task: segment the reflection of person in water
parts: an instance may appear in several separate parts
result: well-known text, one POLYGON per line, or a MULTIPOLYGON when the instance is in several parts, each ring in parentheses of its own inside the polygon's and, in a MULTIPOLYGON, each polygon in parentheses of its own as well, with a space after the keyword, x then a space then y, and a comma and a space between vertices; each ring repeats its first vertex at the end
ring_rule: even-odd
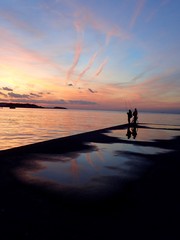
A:
POLYGON ((136 126, 131 127, 131 128, 128 126, 126 135, 129 140, 131 137, 132 135, 134 140, 135 139, 137 135, 137 130, 136 126))
POLYGON ((133 127, 132 130, 132 135, 135 140, 135 137, 136 139, 137 133, 136 127, 133 127))
POLYGON ((127 136, 129 140, 131 137, 132 132, 131 131, 130 127, 128 127, 126 136, 127 136))

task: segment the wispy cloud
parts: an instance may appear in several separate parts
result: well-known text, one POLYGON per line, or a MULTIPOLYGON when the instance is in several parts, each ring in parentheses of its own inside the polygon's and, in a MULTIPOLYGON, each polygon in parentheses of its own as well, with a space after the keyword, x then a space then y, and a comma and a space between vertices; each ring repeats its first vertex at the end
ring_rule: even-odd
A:
POLYGON ((111 27, 108 27, 110 28, 106 30, 106 46, 110 43, 110 39, 113 37, 116 37, 120 39, 121 40, 129 40, 131 39, 131 35, 121 28, 119 26, 115 25, 111 27))
POLYGON ((58 75, 58 79, 53 76, 58 73, 64 76, 65 74, 65 67, 62 67, 62 65, 56 62, 51 55, 49 55, 45 52, 43 53, 37 50, 33 50, 25 46, 23 39, 20 39, 7 29, 0 27, 0 34, 1 56, 0 63, 1 69, 0 73, 5 80, 5 84, 12 82, 11 86, 19 85, 21 89, 26 89, 27 87, 26 83, 36 86, 40 89, 46 85, 47 81, 49 82, 49 80, 45 80, 45 78, 51 78, 51 82, 58 83, 63 83, 65 79, 59 76, 58 75), (23 82, 20 80, 23 79, 23 82), (42 86, 41 81, 43 84, 42 86))
MULTIPOLYGON (((180 88, 180 84, 178 80, 180 76, 180 73, 177 73, 170 69, 165 72, 166 73, 161 73, 157 75, 148 78, 142 82, 134 85, 129 89, 133 92, 135 92, 138 94, 143 98, 142 101, 144 101, 148 99, 150 101, 158 101, 162 100, 164 102, 168 101, 175 99, 177 100, 179 95, 178 90, 180 88), (170 78, 173 82, 173 85, 170 80, 170 78)), ((151 104, 151 102, 148 103, 151 104)))
MULTIPOLYGON (((112 84, 104 85, 101 91, 103 95, 109 96, 109 101, 112 105, 111 97, 113 94, 114 99, 117 98, 121 104, 122 107, 126 109, 130 107, 137 106, 145 108, 151 108, 149 107, 155 108, 159 106, 166 107, 166 103, 171 102, 169 106, 175 103, 180 102, 180 94, 179 96, 180 83, 179 81, 180 73, 178 69, 168 69, 162 73, 161 72, 152 74, 152 76, 146 76, 143 81, 137 82, 131 82, 128 84, 112 84)), ((117 105, 117 100, 114 106, 117 105)))
POLYGON ((69 105, 70 104, 77 105, 95 105, 98 103, 90 101, 78 100, 68 100, 69 105))
POLYGON ((37 64, 43 64, 43 65, 47 64, 52 67, 57 69, 62 70, 61 66, 52 61, 52 59, 45 54, 42 54, 42 53, 28 48, 24 46, 23 40, 20 39, 7 29, 0 27, 0 41, 2 52, 1 50, 2 56, 0 62, 8 60, 6 61, 7 65, 9 62, 17 65, 19 63, 24 64, 28 63, 28 67, 31 63, 32 66, 35 62, 37 64))
POLYGON ((78 79, 79 80, 82 78, 91 67, 94 63, 97 56, 99 52, 100 51, 98 51, 94 53, 90 59, 87 65, 81 73, 79 74, 78 79))
POLYGON ((131 38, 130 34, 124 29, 118 25, 112 22, 112 23, 107 20, 107 18, 103 18, 99 16, 93 11, 86 7, 81 5, 76 5, 74 4, 73 6, 75 19, 75 23, 74 23, 79 30, 84 30, 88 27, 89 29, 89 27, 98 32, 101 33, 105 34, 106 38, 106 44, 107 46, 109 42, 111 38, 112 37, 116 37, 122 40, 126 40, 131 38))
POLYGON ((130 23, 130 29, 133 28, 133 27, 135 24, 142 11, 143 8, 146 0, 138 0, 137 3, 136 8, 135 6, 134 14, 132 16, 130 23))
POLYGON ((43 35, 42 34, 39 30, 35 29, 35 26, 32 27, 30 23, 31 22, 26 22, 25 19, 21 19, 20 16, 22 16, 18 14, 14 11, 12 11, 5 9, 7 10, 0 10, 0 17, 2 18, 7 22, 12 25, 19 30, 32 34, 35 36, 39 37, 43 35))
POLYGON ((82 49, 82 41, 78 41, 76 44, 74 54, 74 58, 72 66, 70 67, 67 73, 67 79, 66 77, 67 84, 70 79, 71 81, 71 76, 72 76, 77 65, 79 61, 81 55, 82 49))
MULTIPOLYGON (((97 102, 91 101, 81 100, 83 99, 75 100, 70 100, 66 99, 68 100, 63 99, 51 100, 41 99, 43 100, 33 99, 27 99, 26 102, 37 103, 49 105, 67 105, 67 106, 69 105, 74 106, 72 105, 77 106, 77 105, 81 106, 92 105, 97 105, 97 102)), ((18 98, 19 99, 16 99, 17 102, 21 102, 22 100, 18 98)))
POLYGON ((33 93, 30 93, 30 96, 35 97, 39 97, 37 98, 42 97, 42 95, 33 93))
POLYGON ((10 98, 15 99, 31 99, 36 98, 34 99, 42 97, 43 93, 38 93, 40 94, 35 93, 23 94, 11 92, 8 92, 8 95, 4 94, 10 98))
POLYGON ((21 98, 26 99, 30 97, 28 94, 21 94, 10 92, 8 93, 9 97, 16 98, 20 98, 23 99, 21 98))
POLYGON ((160 14, 161 8, 166 7, 166 4, 167 6, 170 2, 170 0, 163 0, 161 1, 157 4, 155 8, 150 11, 146 18, 146 21, 149 22, 158 14, 160 14))
POLYGON ((8 96, 2 92, 0 92, 0 96, 1 95, 6 98, 8 96))
POLYGON ((96 77, 100 75, 100 74, 103 70, 105 65, 107 64, 108 60, 108 58, 105 58, 104 60, 100 65, 95 73, 95 75, 96 77))
POLYGON ((134 78, 131 79, 131 83, 137 82, 136 81, 141 79, 142 78, 148 73, 154 69, 156 67, 150 67, 148 68, 134 77, 134 78))

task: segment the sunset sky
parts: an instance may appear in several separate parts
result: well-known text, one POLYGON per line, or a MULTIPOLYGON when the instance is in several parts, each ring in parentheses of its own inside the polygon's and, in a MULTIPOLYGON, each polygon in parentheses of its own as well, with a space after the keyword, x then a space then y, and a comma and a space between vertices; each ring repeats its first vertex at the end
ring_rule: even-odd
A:
POLYGON ((0 102, 17 102, 37 104, 43 106, 60 106, 70 108, 123 110, 136 107, 142 110, 171 111, 180 112, 180 0, 68 0, 0 0, 0 102))

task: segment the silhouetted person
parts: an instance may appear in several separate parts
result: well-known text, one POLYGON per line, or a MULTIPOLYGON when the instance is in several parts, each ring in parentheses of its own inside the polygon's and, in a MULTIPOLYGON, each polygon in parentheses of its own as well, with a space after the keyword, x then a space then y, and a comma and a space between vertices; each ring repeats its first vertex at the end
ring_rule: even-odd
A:
POLYGON ((127 111, 128 119, 128 124, 130 124, 130 121, 132 117, 132 111, 129 109, 128 113, 127 111))
POLYGON ((138 116, 138 112, 136 108, 135 107, 133 114, 133 121, 135 125, 137 122, 138 116))

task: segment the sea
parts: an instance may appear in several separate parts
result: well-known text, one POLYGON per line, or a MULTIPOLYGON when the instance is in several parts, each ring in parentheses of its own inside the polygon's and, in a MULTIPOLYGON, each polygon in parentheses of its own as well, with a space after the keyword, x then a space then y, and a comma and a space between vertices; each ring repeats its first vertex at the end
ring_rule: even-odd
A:
MULTIPOLYGON (((29 144, 43 141, 72 135, 99 129, 110 127, 127 123, 127 116, 126 111, 115 111, 93 110, 85 110, 63 109, 48 109, 18 108, 14 109, 4 108, 0 108, 0 150, 4 150, 29 144)), ((139 112, 139 117, 138 121, 141 123, 166 125, 171 127, 176 126, 180 127, 180 114, 155 113, 139 112)))

